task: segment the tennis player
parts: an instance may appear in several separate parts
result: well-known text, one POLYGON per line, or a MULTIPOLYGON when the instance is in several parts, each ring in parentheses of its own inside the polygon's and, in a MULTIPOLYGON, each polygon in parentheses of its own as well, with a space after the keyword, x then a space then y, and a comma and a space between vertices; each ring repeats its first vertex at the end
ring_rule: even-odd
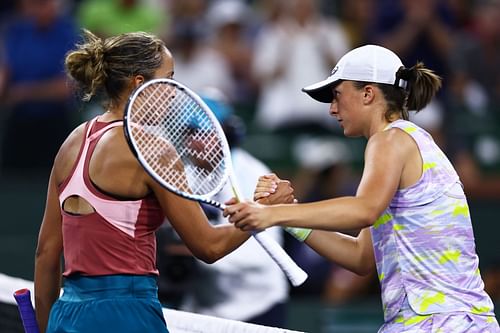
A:
POLYGON ((133 89, 152 78, 172 78, 174 71, 172 56, 160 39, 145 33, 129 33, 101 40, 89 31, 84 31, 84 41, 67 55, 65 64, 68 75, 81 87, 86 101, 101 91, 110 99, 102 114, 76 128, 62 145, 55 159, 49 182, 46 206, 37 246, 35 264, 35 297, 37 318, 41 332, 168 332, 157 293, 156 243, 155 232, 167 217, 184 242, 195 256, 208 263, 215 261, 241 245, 250 236, 231 225, 212 227, 198 203, 184 199, 164 189, 145 172, 128 147, 123 131, 122 120, 127 99, 133 89), (64 279, 64 294, 59 298, 62 272, 64 279), (62 253, 64 257, 64 270, 61 264, 62 253))
MULTIPOLYGON (((327 79, 302 89, 319 102, 331 103, 330 114, 337 119, 347 137, 367 137, 363 175, 355 196, 302 204, 280 204, 268 206, 249 202, 231 204, 224 213, 241 230, 260 230, 276 225, 284 226, 291 233, 329 259, 361 275, 366 274, 376 267, 381 286, 385 322, 378 332, 500 332, 494 313, 493 303, 484 290, 484 285, 478 268, 479 264, 467 201, 458 176, 450 162, 428 133, 408 120, 408 110, 422 110, 441 86, 441 79, 421 63, 409 68, 404 67, 398 56, 388 49, 373 45, 366 45, 350 51, 341 58, 327 79), (338 231, 362 228, 357 237, 350 237, 338 231)), ((271 193, 278 179, 274 174, 260 178, 254 199, 272 198, 271 193)))

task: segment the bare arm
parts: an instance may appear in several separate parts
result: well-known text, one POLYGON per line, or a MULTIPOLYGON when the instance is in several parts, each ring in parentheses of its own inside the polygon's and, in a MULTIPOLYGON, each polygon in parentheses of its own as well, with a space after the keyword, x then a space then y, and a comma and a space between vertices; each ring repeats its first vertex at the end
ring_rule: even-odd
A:
MULTIPOLYGON (((215 227, 210 224, 199 204, 194 201, 183 198, 164 188, 147 173, 132 153, 121 130, 117 127, 101 139, 102 146, 96 148, 93 158, 98 158, 100 154, 114 157, 113 161, 102 162, 90 165, 90 171, 94 181, 98 184, 100 188, 109 192, 128 197, 143 197, 149 193, 153 192, 161 207, 164 215, 194 256, 208 263, 214 262, 227 254, 239 246, 249 237, 249 233, 240 230, 229 224, 221 227, 215 227)), ((177 156, 174 148, 164 140, 160 139, 154 142, 155 147, 166 154, 160 158, 166 165, 170 165, 177 156)), ((187 179, 182 180, 184 165, 180 162, 173 166, 176 172, 179 182, 187 186, 187 179)), ((156 155, 149 156, 145 155, 146 159, 159 157, 156 155)))
POLYGON ((48 320, 50 309, 59 296, 61 285, 61 257, 63 248, 61 223, 62 219, 60 211, 56 183, 52 172, 49 182, 45 212, 39 234, 35 260, 35 303, 37 320, 41 332, 45 332, 48 320))
MULTIPOLYGON (((357 238, 343 233, 319 230, 313 230, 304 242, 319 254, 345 268, 359 275, 365 275, 369 274, 375 269, 375 265, 372 242, 369 228, 364 228, 360 233, 357 238)), ((294 198, 290 199, 293 192, 290 182, 279 179, 275 174, 268 174, 260 177, 254 193, 254 199, 260 203, 268 205, 293 202, 294 198)))
MULTIPOLYGON (((398 129, 375 134, 369 141, 365 153, 365 166, 360 184, 355 197, 344 197, 312 203, 298 204, 282 204, 267 206, 248 202, 231 205, 226 209, 225 214, 230 216, 230 221, 243 230, 264 229, 270 226, 275 225, 310 228, 314 229, 305 242, 321 255, 358 274, 363 275, 370 273, 375 266, 371 237, 369 228, 388 206, 400 184, 406 161, 409 153, 414 144, 408 136, 398 129), (357 238, 343 234, 337 231, 357 229, 363 229, 357 238), (401 143, 394 146, 393 142, 401 143)), ((268 185, 264 182, 259 182, 255 198, 261 200, 266 197, 268 202, 273 195, 267 194, 276 190, 276 185, 268 185)))
POLYGON ((364 228, 356 238, 352 236, 338 232, 333 232, 318 230, 314 230, 306 240, 305 243, 313 249, 319 254, 329 260, 359 275, 369 275, 375 268, 375 263, 371 236, 369 228, 364 228))
POLYGON ((266 206, 251 202, 240 203, 228 206, 224 212, 225 216, 230 216, 230 221, 243 230, 261 230, 274 225, 298 227, 336 231, 359 229, 371 226, 388 206, 395 192, 398 188, 406 159, 406 145, 394 145, 395 140, 401 141, 403 136, 408 136, 397 130, 375 134, 369 141, 365 153, 365 166, 360 184, 357 191, 356 196, 349 196, 309 203, 299 204, 285 204, 266 206), (399 138, 393 138, 396 134, 399 138))
POLYGON ((149 180, 149 185, 153 190, 159 201, 166 216, 174 228, 188 248, 197 258, 207 263, 212 263, 230 253, 248 239, 250 235, 248 232, 241 231, 230 224, 215 226, 211 225, 205 215, 201 207, 197 202, 180 197, 165 189, 152 179, 149 180))

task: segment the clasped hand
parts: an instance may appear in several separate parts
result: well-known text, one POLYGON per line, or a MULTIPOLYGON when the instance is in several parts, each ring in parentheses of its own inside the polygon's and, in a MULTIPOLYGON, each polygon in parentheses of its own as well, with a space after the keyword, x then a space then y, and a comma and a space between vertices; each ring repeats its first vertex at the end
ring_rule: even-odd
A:
POLYGON ((275 174, 260 176, 254 192, 254 201, 247 201, 239 202, 234 198, 226 202, 226 208, 223 213, 226 218, 238 228, 244 231, 260 231, 272 226, 278 222, 275 211, 271 205, 295 203, 296 201, 293 193, 294 191, 289 181, 279 179, 275 174))

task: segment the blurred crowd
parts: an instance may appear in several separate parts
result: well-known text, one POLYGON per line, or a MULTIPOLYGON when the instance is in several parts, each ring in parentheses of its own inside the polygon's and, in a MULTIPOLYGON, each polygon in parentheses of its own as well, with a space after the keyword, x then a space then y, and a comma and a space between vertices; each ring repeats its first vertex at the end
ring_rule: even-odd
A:
MULTIPOLYGON (((175 78, 198 92, 210 86, 223 92, 247 127, 245 147, 268 164, 276 173, 293 181, 296 198, 305 201, 352 194, 360 177, 356 163, 360 161, 361 150, 345 141, 337 124, 328 114, 328 105, 317 103, 300 91, 302 87, 326 78, 339 58, 350 49, 367 43, 380 44, 399 54, 407 68, 420 61, 443 77, 443 88, 432 104, 411 119, 429 131, 453 162, 471 199, 498 203, 500 197, 500 0, 178 0, 1 0, 0 5, 0 171, 3 176, 13 172, 48 172, 58 147, 75 125, 91 117, 99 109, 98 102, 83 104, 66 80, 63 70, 64 54, 79 41, 81 28, 86 28, 103 37, 139 30, 155 33, 165 40, 175 59, 175 78)), ((319 295, 326 301, 339 304, 370 292, 376 279, 356 276, 330 264, 307 248, 288 238, 286 245, 297 261, 311 276, 307 284, 291 292, 319 295)), ((500 299, 500 258, 496 257, 486 267, 487 290, 493 298, 500 299)), ((498 244, 491 244, 493 253, 498 253, 498 244)), ((482 222, 499 225, 496 220, 482 222)))

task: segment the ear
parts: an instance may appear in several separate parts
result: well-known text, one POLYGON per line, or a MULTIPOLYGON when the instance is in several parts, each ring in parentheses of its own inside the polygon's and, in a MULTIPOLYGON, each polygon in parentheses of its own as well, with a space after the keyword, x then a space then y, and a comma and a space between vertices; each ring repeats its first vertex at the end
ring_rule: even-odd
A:
POLYGON ((362 94, 363 93, 362 97, 363 99, 363 104, 367 105, 373 102, 373 101, 375 97, 375 91, 374 86, 369 84, 369 85, 364 86, 363 90, 362 94))
POLYGON ((145 81, 145 80, 144 76, 140 75, 136 75, 133 79, 133 84, 135 89, 136 88, 143 84, 145 81))

